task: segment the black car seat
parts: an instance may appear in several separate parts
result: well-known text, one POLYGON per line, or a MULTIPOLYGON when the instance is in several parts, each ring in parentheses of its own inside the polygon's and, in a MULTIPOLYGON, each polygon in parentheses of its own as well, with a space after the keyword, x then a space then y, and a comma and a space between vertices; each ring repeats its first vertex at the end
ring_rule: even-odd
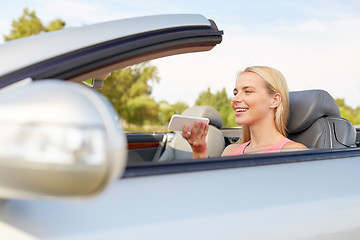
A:
POLYGON ((309 148, 343 148, 356 146, 356 129, 349 121, 341 117, 338 105, 329 93, 323 90, 307 90, 303 91, 298 91, 290 92, 290 116, 287 128, 289 133, 288 138, 301 143, 305 145, 309 148))
MULTIPOLYGON (((222 126, 222 119, 218 111, 213 108, 209 106, 197 106, 186 109, 181 115, 203 117, 209 118, 209 129, 206 141, 207 141, 209 157, 217 157, 221 156, 225 146, 225 142, 223 134, 220 130, 222 126)), ((182 137, 181 132, 176 132, 172 140, 171 140, 161 156, 158 161, 168 161, 184 159, 192 159, 192 151, 190 146, 186 140, 182 137)))

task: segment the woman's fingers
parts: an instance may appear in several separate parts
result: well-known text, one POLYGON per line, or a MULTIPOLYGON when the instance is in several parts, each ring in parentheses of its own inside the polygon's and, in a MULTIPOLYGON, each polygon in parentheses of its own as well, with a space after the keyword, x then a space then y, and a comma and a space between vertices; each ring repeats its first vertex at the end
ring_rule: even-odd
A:
POLYGON ((208 134, 209 126, 208 124, 204 123, 202 125, 202 136, 200 137, 205 138, 206 138, 207 134, 208 134))
POLYGON ((195 122, 191 130, 191 135, 195 137, 198 137, 199 133, 199 125, 202 123, 199 121, 195 121, 195 122))
POLYGON ((189 131, 188 133, 189 127, 188 125, 185 125, 182 131, 182 136, 186 139, 188 139, 190 135, 189 131))
POLYGON ((200 143, 204 141, 207 135, 209 127, 209 125, 205 123, 198 121, 196 121, 193 126, 190 132, 189 131, 189 126, 185 125, 182 131, 182 136, 191 144, 200 143))

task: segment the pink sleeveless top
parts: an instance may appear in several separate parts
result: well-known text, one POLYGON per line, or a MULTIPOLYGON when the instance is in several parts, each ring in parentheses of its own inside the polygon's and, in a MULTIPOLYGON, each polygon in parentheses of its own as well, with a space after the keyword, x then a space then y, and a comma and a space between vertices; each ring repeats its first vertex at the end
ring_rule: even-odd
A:
MULTIPOLYGON (((293 141, 289 139, 285 137, 278 142, 266 150, 260 152, 263 153, 271 153, 280 152, 281 150, 287 143, 292 142, 293 141)), ((239 155, 244 154, 244 151, 246 147, 250 144, 251 140, 242 144, 232 152, 229 156, 239 155)))

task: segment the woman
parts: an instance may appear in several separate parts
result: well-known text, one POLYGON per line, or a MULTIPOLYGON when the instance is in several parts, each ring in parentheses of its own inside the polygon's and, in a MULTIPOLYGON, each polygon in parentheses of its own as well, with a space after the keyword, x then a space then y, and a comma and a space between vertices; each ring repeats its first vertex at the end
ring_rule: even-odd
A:
MULTIPOLYGON (((222 156, 237 155, 247 153, 264 152, 279 152, 288 149, 306 149, 304 145, 287 139, 286 127, 289 115, 289 96, 286 81, 282 74, 277 70, 269 67, 255 66, 246 68, 246 69, 238 74, 234 90, 234 96, 231 103, 235 113, 235 122, 243 127, 243 132, 241 142, 227 146, 223 152, 222 156)), ((186 125, 182 132, 183 137, 189 142, 193 152, 193 158, 207 158, 208 154, 206 140, 209 125, 200 122, 196 122, 190 133, 186 125)))

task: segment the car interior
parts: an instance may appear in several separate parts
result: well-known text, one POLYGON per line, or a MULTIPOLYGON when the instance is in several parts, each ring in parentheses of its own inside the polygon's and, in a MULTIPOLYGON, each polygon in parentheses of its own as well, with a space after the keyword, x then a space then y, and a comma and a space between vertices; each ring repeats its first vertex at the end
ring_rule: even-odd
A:
MULTIPOLYGON (((184 111, 182 115, 190 116, 203 117, 209 118, 209 129, 207 139, 208 149, 209 153, 209 157, 219 157, 225 147, 225 143, 224 136, 220 129, 221 129, 223 124, 221 116, 218 111, 213 108, 209 106, 194 106, 184 111)), ((192 152, 190 146, 184 138, 182 137, 181 132, 176 132, 174 136, 171 140, 161 156, 158 161, 167 161, 185 159, 192 159, 192 152)))
POLYGON ((289 133, 288 137, 292 140, 299 142, 310 148, 330 149, 337 148, 356 147, 356 129, 348 120, 341 117, 339 108, 336 102, 330 94, 323 90, 306 90, 304 91, 300 91, 290 92, 290 116, 287 128, 289 133))
MULTIPOLYGON (((287 128, 289 133, 288 138, 306 145, 310 149, 333 149, 357 147, 359 139, 356 128, 346 119, 341 117, 339 108, 333 97, 327 92, 323 90, 306 90, 290 92, 289 96, 290 100, 290 116, 287 128)), ((149 134, 146 141, 150 147, 146 148, 142 147, 138 149, 130 148, 128 165, 135 165, 153 162, 165 162, 188 159, 192 159, 192 152, 190 147, 179 131, 161 134, 149 134), (155 143, 152 145, 148 143, 155 143)), ((209 106, 195 106, 189 108, 182 113, 183 115, 201 117, 206 117, 210 119, 209 133, 207 138, 207 142, 209 147, 209 157, 220 157, 223 150, 228 144, 233 143, 240 139, 241 133, 241 129, 232 129, 229 135, 229 129, 222 128, 222 120, 220 114, 213 108, 209 106)), ((129 134, 128 139, 130 145, 132 141, 137 141, 136 136, 144 141, 145 134, 141 136, 129 134)))

